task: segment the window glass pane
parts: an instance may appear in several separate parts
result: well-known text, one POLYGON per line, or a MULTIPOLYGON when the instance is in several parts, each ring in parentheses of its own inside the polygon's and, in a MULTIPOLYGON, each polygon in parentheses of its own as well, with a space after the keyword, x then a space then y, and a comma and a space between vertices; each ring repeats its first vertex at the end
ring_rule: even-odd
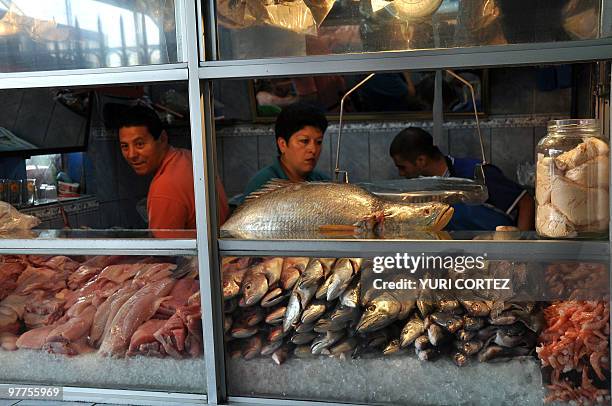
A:
POLYGON ((174 0, 150 0, 135 2, 123 2, 111 0, 54 0, 50 1, 34 0, 14 0, 0 4, 0 72, 10 72, 112 67, 159 64, 179 62, 174 0))
POLYGON ((402 0, 391 1, 377 0, 347 1, 326 0, 318 2, 302 1, 261 3, 257 0, 217 0, 217 16, 219 29, 220 55, 222 59, 245 59, 390 51, 415 50, 512 44, 585 40, 599 37, 600 0, 546 0, 542 1, 520 0, 424 0, 420 1, 402 0))
POLYGON ((188 232, 154 232, 151 236, 173 238, 195 238, 195 206, 187 89, 185 83, 150 84, 65 89, 49 88, 8 90, 0 91, 0 104, 4 110, 0 124, 0 200, 9 203, 22 212, 40 218, 38 229, 123 229, 192 230, 188 232))
POLYGON ((200 299, 196 257, 71 256, 1 255, 0 261, 0 361, 3 367, 0 373, 0 383, 34 383, 47 385, 170 391, 174 392, 205 393, 205 368, 203 355, 200 299))
POLYGON ((224 257, 222 265, 229 395, 368 404, 462 404, 468 399, 471 404, 541 404, 545 398, 593 401, 599 396, 610 396, 607 372, 610 367, 609 348, 609 279, 607 262, 518 261, 487 258, 486 253, 464 254, 409 252, 365 258, 224 257), (580 336, 586 332, 584 323, 588 323, 592 340, 585 346, 580 336))

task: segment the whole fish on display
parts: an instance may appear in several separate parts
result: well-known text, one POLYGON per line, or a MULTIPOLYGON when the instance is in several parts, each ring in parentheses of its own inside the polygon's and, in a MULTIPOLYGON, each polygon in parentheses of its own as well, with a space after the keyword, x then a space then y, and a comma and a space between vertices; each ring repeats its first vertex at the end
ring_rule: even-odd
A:
POLYGON ((413 230, 439 231, 445 227, 453 215, 453 209, 446 204, 437 202, 425 203, 405 203, 388 201, 380 198, 355 185, 342 183, 325 183, 321 182, 295 183, 285 181, 273 180, 261 189, 248 196, 244 204, 240 206, 221 228, 222 235, 257 238, 290 236, 292 232, 313 230, 320 231, 327 227, 337 227, 349 230, 354 226, 359 231, 375 230, 386 232, 397 232, 413 230))

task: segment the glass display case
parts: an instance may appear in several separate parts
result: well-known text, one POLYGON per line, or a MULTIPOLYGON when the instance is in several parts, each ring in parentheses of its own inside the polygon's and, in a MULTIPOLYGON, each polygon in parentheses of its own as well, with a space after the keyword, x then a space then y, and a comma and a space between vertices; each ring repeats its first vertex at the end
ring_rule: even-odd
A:
POLYGON ((196 256, 129 256, 113 255, 88 256, 76 255, 5 255, 0 256, 0 294, 2 350, 0 356, 3 367, 0 381, 16 384, 36 383, 44 385, 183 392, 201 394, 205 387, 205 368, 202 343, 200 296, 196 256))
MULTIPOLYGON (((242 238, 220 235, 221 172, 248 178, 241 165, 225 159, 236 145, 247 148, 243 158, 256 171, 262 163, 259 146, 273 159, 275 146, 258 132, 254 150, 238 133, 220 141, 221 124, 216 81, 419 71, 485 69, 498 67, 609 61, 612 57, 610 1, 598 1, 361 1, 285 2, 202 0, 99 1, 0 1, 0 87, 16 98, 54 88, 77 88, 182 85, 181 102, 192 158, 196 230, 156 239, 140 229, 8 231, 0 239, 0 342, 1 384, 46 384, 63 390, 62 400, 157 404, 301 404, 305 402, 409 404, 486 403, 539 404, 544 400, 609 402, 610 361, 609 344, 610 239, 539 239, 534 232, 457 232, 384 238, 308 235, 242 238), (150 318, 131 328, 118 353, 99 349, 105 340, 89 342, 98 311, 124 298, 128 304, 148 302, 150 318), (421 262, 433 257, 434 266, 426 274, 379 271, 381 263, 387 270, 402 268, 384 261, 405 255, 421 262), (487 279, 518 287, 517 297, 494 297, 507 291, 496 284, 481 296, 461 296, 487 286, 487 279), (481 267, 484 277, 457 271, 469 257, 481 267), (128 270, 135 264, 140 269, 119 283, 107 276, 114 269, 128 270), (402 288, 421 279, 434 283, 414 291, 402 288), (440 298, 444 283, 464 291, 440 298), (164 285, 153 304, 147 290, 164 285), (132 296, 119 298, 121 290, 139 289, 132 296), (186 299, 172 310, 174 293, 186 299), (28 337, 40 340, 26 349, 28 337), (563 350, 573 345, 572 358, 563 350)), ((596 91, 577 92, 580 105, 598 105, 596 116, 609 137, 610 117, 605 101, 610 72, 602 68, 597 76, 596 91)), ((99 123, 88 133, 115 155, 99 168, 111 183, 118 179, 115 170, 123 161, 99 123)), ((349 145, 369 155, 354 155, 353 163, 374 171, 381 161, 371 160, 368 128, 367 138, 350 137, 349 145)), ((485 127, 485 144, 490 152, 500 151, 495 127, 485 127)), ((472 150, 472 130, 458 129, 461 151, 472 150)), ((108 193, 119 200, 136 192, 125 184, 108 193)), ((500 154, 512 157, 530 149, 516 142, 500 154)), ((508 104, 501 121, 518 122, 508 117, 524 107, 521 103, 508 104)), ((491 93, 510 93, 513 76, 491 93)), ((33 125, 38 113, 33 112, 21 124, 33 125)), ((136 308, 117 304, 127 317, 136 308)), ((534 147, 537 123, 529 136, 534 147)), ((535 111, 542 99, 530 98, 535 111)), ((15 107, 9 96, 3 105, 15 107)))

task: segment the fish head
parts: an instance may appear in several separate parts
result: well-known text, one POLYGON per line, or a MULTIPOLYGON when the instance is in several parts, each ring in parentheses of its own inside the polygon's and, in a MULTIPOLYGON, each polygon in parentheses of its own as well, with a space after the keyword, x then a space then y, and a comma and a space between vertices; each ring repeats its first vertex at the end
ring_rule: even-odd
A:
POLYGON ((267 279, 265 275, 260 273, 253 273, 244 279, 242 288, 243 292, 243 298, 246 306, 250 306, 260 301, 264 296, 268 290, 268 283, 267 279))
POLYGON ((384 212, 384 220, 383 227, 393 229, 406 229, 440 231, 446 226, 451 219, 455 210, 447 204, 439 202, 427 202, 429 203, 391 204, 386 205, 384 212))
POLYGON ((357 332, 363 332, 374 331, 386 326, 395 320, 401 309, 401 304, 394 298, 390 295, 383 293, 367 305, 363 314, 357 326, 357 332))
POLYGON ((239 294, 240 288, 240 286, 233 280, 228 278, 224 278, 222 284, 223 282, 223 296, 225 300, 230 299, 234 297, 239 294))
POLYGON ((291 289, 295 284, 299 278, 300 274, 300 270, 294 266, 283 269, 281 274, 280 281, 281 287, 286 290, 291 289))

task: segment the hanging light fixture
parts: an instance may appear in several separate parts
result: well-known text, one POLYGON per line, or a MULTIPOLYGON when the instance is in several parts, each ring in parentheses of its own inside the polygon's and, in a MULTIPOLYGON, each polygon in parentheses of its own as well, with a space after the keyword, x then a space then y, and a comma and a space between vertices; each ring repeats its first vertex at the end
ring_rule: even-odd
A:
POLYGON ((385 8, 394 16, 403 20, 417 20, 427 18, 436 12, 444 0, 371 0, 372 12, 376 13, 378 11, 385 8))

